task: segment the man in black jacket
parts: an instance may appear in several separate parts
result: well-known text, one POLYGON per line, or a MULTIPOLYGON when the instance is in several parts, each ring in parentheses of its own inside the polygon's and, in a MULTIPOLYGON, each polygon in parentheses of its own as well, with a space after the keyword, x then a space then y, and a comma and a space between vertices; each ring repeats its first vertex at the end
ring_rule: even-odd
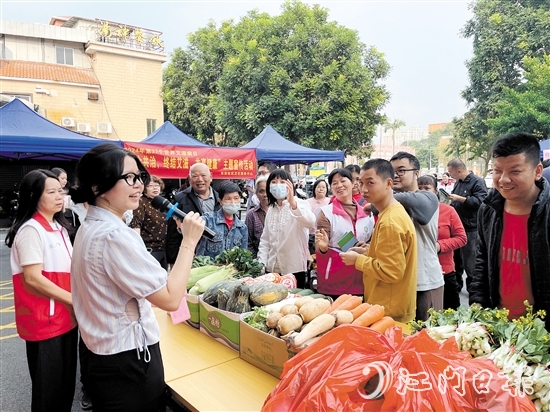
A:
POLYGON ((466 232, 467 238, 467 244, 454 252, 454 258, 458 285, 462 290, 463 284, 463 273, 465 270, 467 276, 466 281, 467 290, 469 291, 470 285, 474 270, 478 235, 477 228, 477 215, 479 207, 487 195, 487 189, 484 180, 468 170, 465 164, 459 159, 453 159, 447 164, 448 172, 456 181, 450 196, 451 206, 455 208, 460 218, 466 232))
MULTIPOLYGON (((190 167, 189 174, 190 187, 180 192, 175 195, 175 200, 178 204, 178 208, 187 213, 193 211, 202 215, 208 212, 212 212, 217 210, 221 207, 218 198, 218 193, 211 187, 212 177, 210 170, 207 165, 200 163, 195 163, 190 167)), ((173 264, 177 257, 182 238, 173 219, 169 219, 168 223, 166 249, 167 260, 169 264, 173 264)))
POLYGON ((523 133, 513 133, 500 138, 493 146, 494 169, 493 174, 493 189, 478 212, 479 245, 474 275, 469 298, 470 304, 477 303, 485 307, 506 307, 510 312, 510 318, 516 318, 525 313, 524 300, 530 301, 535 310, 544 310, 550 315, 550 246, 548 241, 550 233, 550 190, 548 181, 542 177, 542 166, 539 161, 540 151, 538 141, 534 136, 523 133))

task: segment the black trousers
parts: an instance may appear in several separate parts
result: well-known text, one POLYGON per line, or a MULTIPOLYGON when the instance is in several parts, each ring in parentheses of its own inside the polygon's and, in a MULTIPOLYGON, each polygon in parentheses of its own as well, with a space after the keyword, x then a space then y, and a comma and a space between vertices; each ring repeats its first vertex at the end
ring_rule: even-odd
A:
POLYGON ((455 272, 451 272, 444 275, 444 279, 445 283, 444 286, 443 309, 457 309, 460 305, 460 293, 461 289, 457 282, 457 277, 455 272))
POLYGON ((71 411, 75 389, 77 361, 78 328, 74 329, 62 335, 41 341, 26 341, 27 360, 32 383, 32 399, 31 412, 71 411))
POLYGON ((151 255, 160 263, 161 267, 163 267, 166 271, 168 268, 168 264, 165 250, 161 250, 163 251, 151 251, 151 255))
POLYGON ((148 347, 150 355, 150 360, 146 362, 146 352, 139 352, 140 360, 135 349, 112 355, 97 355, 84 346, 85 355, 83 365, 86 371, 83 375, 87 376, 86 388, 92 402, 94 412, 112 411, 127 412, 157 412, 164 407, 163 395, 166 386, 164 380, 164 372, 159 343, 148 347))
POLYGON ((477 249, 478 235, 477 229, 472 231, 466 231, 467 239, 467 244, 464 246, 454 251, 454 257, 456 276, 456 280, 460 290, 463 288, 463 271, 466 271, 466 286, 468 293, 475 269, 477 249))

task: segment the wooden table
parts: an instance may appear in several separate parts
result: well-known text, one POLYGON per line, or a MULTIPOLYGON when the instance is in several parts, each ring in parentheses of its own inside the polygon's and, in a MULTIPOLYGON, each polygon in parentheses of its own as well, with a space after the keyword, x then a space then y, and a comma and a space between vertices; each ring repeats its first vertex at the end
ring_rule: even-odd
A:
POLYGON ((233 359, 239 359, 238 352, 223 345, 196 329, 193 328, 186 324, 173 324, 170 316, 165 312, 159 309, 155 309, 155 314, 160 327, 160 346, 163 360, 165 375, 165 381, 168 383, 175 379, 195 373, 233 359))
MULTIPOLYGON (((272 376, 239 358, 239 353, 216 341, 198 330, 186 324, 173 325, 169 314, 159 309, 155 309, 155 314, 160 327, 161 335, 160 343, 165 373, 165 379, 175 398, 192 411, 259 411, 268 395, 280 380, 272 376)), ((408 325, 398 323, 404 330, 408 332, 408 325)))
POLYGON ((160 309, 155 309, 155 314, 160 327, 161 335, 160 344, 165 374, 165 380, 175 397, 188 408, 193 411, 259 411, 268 395, 280 380, 272 376, 239 358, 239 353, 216 341, 198 330, 186 324, 173 324, 169 315, 160 309))
POLYGON ((231 360, 201 371, 172 381, 168 383, 177 399, 192 411, 259 411, 270 393, 280 380, 239 358, 231 360))

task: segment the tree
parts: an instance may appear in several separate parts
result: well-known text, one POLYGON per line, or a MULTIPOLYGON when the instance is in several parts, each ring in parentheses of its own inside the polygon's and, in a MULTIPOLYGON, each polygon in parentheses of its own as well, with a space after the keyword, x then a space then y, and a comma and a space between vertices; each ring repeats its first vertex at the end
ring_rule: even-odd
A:
POLYGON ((404 127, 405 126, 405 122, 404 121, 399 119, 394 119, 392 122, 390 119, 386 119, 388 120, 383 124, 384 130, 385 131, 391 130, 392 132, 392 153, 395 154, 395 131, 399 129, 400 127, 404 127))
POLYGON ((171 121, 185 130, 196 130, 197 136, 203 140, 210 140, 215 132, 224 137, 223 144, 238 146, 252 140, 268 123, 290 140, 306 146, 330 150, 367 147, 383 117, 380 112, 390 96, 381 82, 388 74, 390 68, 380 52, 361 43, 356 32, 329 21, 327 10, 317 5, 311 7, 298 1, 287 1, 282 7, 282 13, 277 16, 251 11, 237 23, 226 21, 218 28, 212 23, 190 36, 190 45, 187 50, 177 49, 164 74, 163 94, 171 121))
POLYGON ((439 147, 440 139, 444 136, 452 134, 453 125, 450 123, 443 128, 429 134, 427 138, 410 142, 407 144, 415 149, 415 155, 418 159, 422 168, 432 169, 435 165, 436 169, 443 154, 439 147))
POLYGON ((525 72, 525 83, 521 85, 515 90, 511 88, 504 88, 504 98, 496 104, 498 115, 493 119, 488 120, 489 126, 499 134, 504 134, 517 131, 532 133, 542 139, 550 137, 550 55, 545 55, 542 59, 530 58, 524 58, 525 72))
POLYGON ((474 56, 466 64, 469 76, 469 84, 461 94, 468 104, 468 110, 464 117, 454 121, 456 132, 449 148, 461 152, 467 151, 473 156, 487 157, 496 134, 488 125, 487 120, 497 116, 496 104, 503 99, 506 88, 515 89, 521 85, 524 57, 534 57, 550 53, 550 0, 474 0, 470 5, 474 15, 466 24, 462 31, 462 36, 472 39, 474 56))

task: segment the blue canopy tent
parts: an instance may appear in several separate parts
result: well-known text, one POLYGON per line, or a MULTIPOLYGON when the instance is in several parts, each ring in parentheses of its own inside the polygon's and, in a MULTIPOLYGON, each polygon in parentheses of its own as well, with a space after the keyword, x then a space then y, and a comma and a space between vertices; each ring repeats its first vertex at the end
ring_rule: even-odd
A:
POLYGON ((196 146, 209 147, 210 145, 200 141, 188 135, 181 131, 169 121, 166 121, 165 123, 149 136, 140 142, 140 143, 169 145, 174 146, 196 146))
POLYGON ((0 158, 18 159, 67 160, 77 160, 90 149, 102 143, 112 143, 122 147, 122 142, 91 137, 68 130, 43 117, 27 106, 18 99, 14 100, 0 108, 0 158))
POLYGON ((241 147, 247 149, 256 149, 256 160, 270 161, 279 165, 302 163, 309 164, 317 162, 336 161, 344 162, 345 154, 343 151, 329 151, 316 149, 305 147, 290 141, 285 138, 269 125, 257 136, 258 137, 241 147))
POLYGON ((543 155, 543 151, 546 150, 550 150, 550 139, 546 139, 546 140, 539 141, 540 150, 540 154, 541 160, 544 156, 543 155))

